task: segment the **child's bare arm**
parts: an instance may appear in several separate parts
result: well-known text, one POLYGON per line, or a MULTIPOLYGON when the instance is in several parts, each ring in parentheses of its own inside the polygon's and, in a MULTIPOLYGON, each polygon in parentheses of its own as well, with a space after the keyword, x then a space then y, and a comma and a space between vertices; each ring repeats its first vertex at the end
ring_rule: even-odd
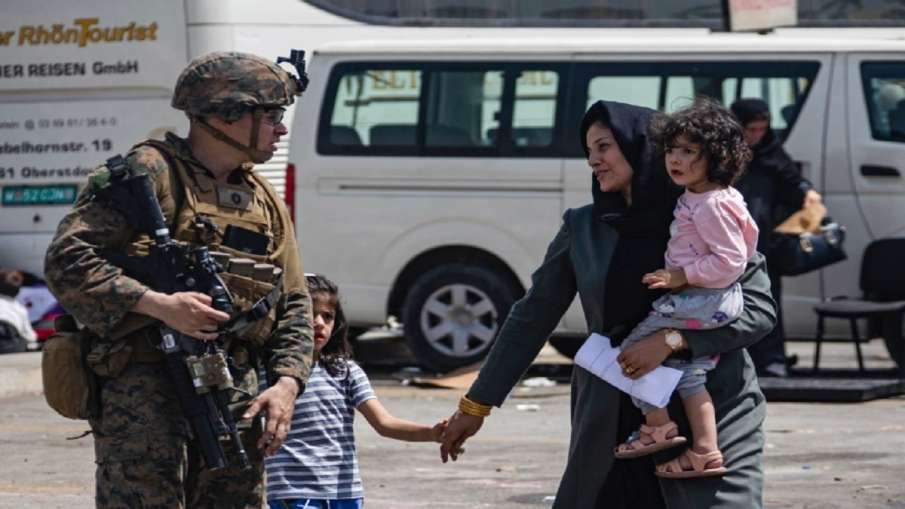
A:
POLYGON ((432 426, 420 424, 392 416, 389 412, 375 397, 360 404, 357 408, 376 432, 382 436, 399 440, 417 442, 441 442, 440 437, 447 424, 446 419, 432 426))

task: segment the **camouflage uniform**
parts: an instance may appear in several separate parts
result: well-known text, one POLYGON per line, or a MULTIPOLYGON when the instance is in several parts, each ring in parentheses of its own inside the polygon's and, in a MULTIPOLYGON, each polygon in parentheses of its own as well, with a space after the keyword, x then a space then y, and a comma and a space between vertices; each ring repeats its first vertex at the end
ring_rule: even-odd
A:
MULTIPOLYGON (((261 426, 247 422, 239 424, 252 469, 244 472, 232 467, 214 471, 204 469, 202 457, 194 442, 159 352, 153 347, 160 341, 157 329, 149 317, 130 312, 148 288, 99 255, 103 248, 141 255, 151 240, 135 231, 122 215, 91 199, 94 185, 104 180, 106 169, 102 167, 90 177, 89 184, 79 197, 72 211, 63 219, 46 255, 46 281, 64 307, 95 334, 87 363, 103 381, 99 415, 89 421, 95 438, 97 508, 181 508, 185 507, 258 508, 263 504, 263 459, 256 445, 261 426)), ((131 167, 151 175, 159 203, 176 240, 205 244, 213 250, 231 251, 220 244, 225 224, 237 224, 270 236, 266 256, 232 253, 275 265, 283 270, 282 294, 269 320, 262 321, 256 341, 249 332, 228 342, 235 385, 253 395, 258 392, 258 370, 263 369, 272 384, 281 376, 296 377, 302 390, 309 374, 313 349, 311 309, 289 213, 270 185, 246 164, 232 172, 226 185, 217 183, 208 169, 195 159, 187 142, 168 132, 166 141, 140 143, 126 158, 131 167), (223 190, 244 197, 236 203, 216 199, 223 190), (195 218, 203 215, 210 220, 204 233, 195 218)), ((192 62, 180 78, 172 104, 195 118, 199 115, 216 115, 233 120, 252 107, 289 105, 297 91, 293 79, 279 67, 249 54, 213 54, 192 62), (222 82, 230 82, 230 87, 213 86, 222 82)), ((240 415, 249 399, 236 393, 236 415, 240 415)))

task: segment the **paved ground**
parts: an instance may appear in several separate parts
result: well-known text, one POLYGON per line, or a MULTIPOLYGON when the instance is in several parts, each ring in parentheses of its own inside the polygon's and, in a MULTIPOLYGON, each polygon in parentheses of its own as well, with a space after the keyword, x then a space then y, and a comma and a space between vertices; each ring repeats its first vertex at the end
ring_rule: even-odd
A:
MULTIPOLYGON (((368 505, 375 509, 420 508, 513 508, 548 507, 563 467, 568 438, 568 387, 560 386, 515 393, 511 401, 488 418, 484 429, 467 444, 467 452, 457 464, 441 464, 435 444, 408 444, 378 437, 362 419, 357 419, 356 431, 368 505)), ((766 506, 770 508, 905 508, 905 484, 902 480, 905 462, 905 398, 901 397, 858 404, 810 404, 772 403, 768 405, 766 465, 766 506)), ((23 373, 37 368, 37 353, 0 357, 0 478, 0 508, 92 508, 93 458, 91 438, 67 440, 87 429, 84 423, 60 418, 46 407, 40 394, 3 391, 12 378, 23 378, 23 373)), ((386 368, 371 370, 376 389, 383 402, 395 415, 429 423, 450 414, 460 391, 404 387, 387 375, 386 368)), ((850 365, 851 345, 830 345, 826 365, 850 365)), ((868 358, 869 366, 886 366, 881 345, 870 344, 868 358)), ((808 344, 790 345, 805 357, 812 347, 808 344)))

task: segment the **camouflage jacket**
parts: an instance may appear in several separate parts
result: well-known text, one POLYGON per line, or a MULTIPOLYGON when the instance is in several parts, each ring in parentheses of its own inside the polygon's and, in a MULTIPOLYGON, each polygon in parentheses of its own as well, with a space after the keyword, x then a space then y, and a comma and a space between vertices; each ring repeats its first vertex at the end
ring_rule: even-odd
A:
MULTIPOLYGON (((65 309, 104 341, 110 341, 110 333, 127 317, 149 287, 124 274, 123 270, 112 264, 99 254, 104 249, 128 250, 141 243, 141 237, 120 213, 93 199, 93 182, 103 181, 105 167, 101 167, 89 176, 89 184, 80 194, 73 208, 62 220, 46 254, 45 275, 49 287, 65 309)), ((284 258, 284 288, 277 310, 277 321, 269 340, 257 357, 265 361, 269 380, 274 381, 280 376, 291 376, 303 383, 307 380, 313 356, 313 335, 310 297, 305 286, 293 225, 279 225, 291 244, 284 258)), ((152 177, 157 197, 166 220, 171 223, 178 210, 173 187, 179 183, 172 176, 166 159, 157 149, 147 146, 139 146, 126 157, 132 168, 145 171, 152 177)), ((194 158, 186 141, 168 132, 166 141, 178 158, 193 171, 208 171, 194 158)), ((267 204, 273 208, 271 218, 288 217, 283 202, 274 203, 267 204), (283 208, 283 214, 277 213, 276 208, 283 208)))

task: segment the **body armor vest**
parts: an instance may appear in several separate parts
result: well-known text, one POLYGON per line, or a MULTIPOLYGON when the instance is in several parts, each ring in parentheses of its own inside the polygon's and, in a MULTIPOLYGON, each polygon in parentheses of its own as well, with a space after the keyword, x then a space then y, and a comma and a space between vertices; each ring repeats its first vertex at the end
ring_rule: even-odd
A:
MULTIPOLYGON (((248 168, 234 170, 239 178, 230 178, 234 183, 218 183, 212 175, 195 161, 180 155, 173 143, 181 141, 168 134, 168 141, 148 140, 133 147, 151 146, 162 154, 169 166, 169 175, 160 176, 169 187, 176 207, 162 202, 161 206, 170 226, 172 239, 182 242, 206 246, 225 269, 220 275, 233 298, 236 309, 243 313, 272 292, 278 283, 287 291, 305 284, 295 261, 289 259, 295 252, 289 244, 295 236, 286 232, 293 227, 287 211, 278 205, 280 199, 269 183, 248 168), (266 246, 261 254, 251 253, 223 244, 229 226, 238 227, 266 237, 266 246)), ((159 338, 154 327, 146 327, 155 321, 144 315, 130 313, 111 334, 111 339, 125 338, 139 357, 154 357, 159 338)), ((261 346, 268 341, 276 321, 276 304, 237 334, 236 338, 227 336, 232 344, 236 340, 253 348, 261 346)), ((130 255, 146 252, 151 239, 141 234, 125 249, 130 255)))

